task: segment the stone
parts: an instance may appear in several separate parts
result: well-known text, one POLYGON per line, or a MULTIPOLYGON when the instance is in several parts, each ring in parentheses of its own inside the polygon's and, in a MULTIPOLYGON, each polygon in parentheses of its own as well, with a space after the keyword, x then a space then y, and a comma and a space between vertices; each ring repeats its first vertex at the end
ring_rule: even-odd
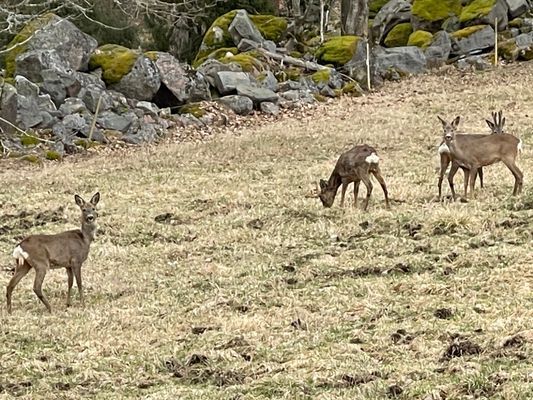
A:
POLYGON ((426 48, 424 52, 426 57, 428 67, 432 68, 439 67, 445 64, 449 57, 451 50, 451 41, 450 36, 445 30, 434 33, 431 44, 426 48))
POLYGON ((242 72, 220 71, 215 74, 215 86, 220 94, 223 95, 229 94, 235 91, 238 85, 250 85, 250 78, 246 73, 242 72))
POLYGON ((276 93, 269 89, 258 87, 254 87, 247 85, 237 85, 236 90, 237 88, 237 94, 243 96, 249 97, 253 102, 254 104, 258 104, 266 101, 269 102, 277 102, 278 96, 276 93))
POLYGON ((208 59, 201 64, 201 65, 197 67, 197 71, 202 74, 212 87, 216 87, 215 81, 215 77, 217 73, 223 71, 238 72, 242 72, 242 67, 236 63, 232 63, 224 64, 217 60, 213 59, 208 59))
POLYGON ((133 132, 131 131, 121 137, 124 142, 133 144, 148 143, 154 142, 158 138, 159 134, 154 124, 141 122, 140 127, 133 132))
POLYGON ((116 90, 130 98, 138 100, 152 100, 152 99, 160 88, 161 82, 160 76, 158 70, 153 62, 147 57, 141 55, 137 59, 130 72, 123 76, 118 83, 110 85, 110 89, 116 90))
POLYGON ((389 31, 395 26, 401 23, 410 22, 411 20, 411 4, 405 0, 391 0, 380 9, 373 21, 372 28, 372 36, 376 42, 382 44, 389 31))
POLYGON ((494 30, 489 24, 484 26, 478 26, 468 27, 456 32, 451 35, 452 43, 452 55, 467 55, 477 51, 479 51, 493 47, 495 43, 494 40, 494 30))
POLYGON ((16 125, 17 121, 18 96, 16 88, 12 85, 8 83, 4 82, 0 94, 0 117, 4 120, 0 120, 0 137, 4 134, 14 134, 17 130, 11 125, 16 125), (2 121, 6 120, 7 122, 2 121))
POLYGON ((234 112, 239 115, 246 115, 251 113, 253 109, 253 101, 249 98, 245 96, 237 95, 229 95, 218 99, 217 101, 222 104, 226 106, 234 112))
POLYGON ((81 85, 74 74, 62 72, 54 69, 45 69, 41 71, 42 82, 40 86, 42 92, 49 94, 56 106, 59 107, 64 102, 67 97, 73 97, 77 95, 81 89, 81 85))
POLYGON ((133 113, 125 113, 120 115, 115 113, 111 111, 104 111, 97 116, 97 122, 98 126, 105 130, 114 130, 122 132, 127 132, 137 118, 133 113))
POLYGON ((261 87, 266 88, 274 92, 278 92, 278 82, 274 74, 270 71, 265 71, 267 72, 262 73, 258 79, 260 88, 261 87))
POLYGON ((421 73, 426 71, 426 59, 423 52, 417 46, 407 46, 403 47, 393 48, 388 49, 381 47, 376 47, 374 50, 374 66, 376 73, 385 78, 389 72, 394 71, 401 74, 408 74, 412 75, 421 73))
POLYGON ((99 112, 111 109, 114 105, 114 101, 111 93, 107 91, 103 88, 94 84, 89 84, 81 89, 78 95, 78 99, 79 97, 87 107, 90 112, 95 113, 100 100, 99 112))
POLYGON ((265 114, 277 116, 280 112, 280 109, 278 105, 274 103, 270 102, 263 102, 260 104, 260 108, 261 112, 265 113, 265 114))
POLYGON ((144 114, 153 115, 151 116, 157 117, 159 114, 159 108, 156 104, 144 101, 140 101, 135 104, 136 108, 141 110, 144 114))
POLYGON ((490 11, 486 15, 480 16, 479 13, 479 2, 472 2, 463 7, 459 19, 462 24, 467 26, 486 25, 494 26, 495 19, 497 18, 498 22, 498 29, 500 32, 506 29, 508 24, 508 7, 505 0, 496 0, 490 11))
POLYGON ((38 83, 43 81, 42 72, 44 70, 55 70, 64 74, 72 72, 65 64, 65 61, 62 59, 57 51, 52 49, 50 50, 39 49, 25 52, 16 57, 15 61, 16 63, 16 67, 15 74, 25 77, 31 81, 38 83))
POLYGON ((240 43, 242 39, 248 39, 258 43, 262 43, 264 39, 261 34, 257 28, 251 20, 246 11, 242 9, 238 10, 230 25, 229 26, 228 31, 233 41, 236 46, 240 43))
POLYGON ((84 113, 88 112, 87 107, 81 99, 74 97, 70 98, 67 98, 64 103, 60 105, 59 110, 62 114, 64 116, 72 114, 80 113, 84 113))
POLYGON ((508 11, 509 15, 511 18, 515 18, 520 16, 530 9, 532 7, 528 2, 527 0, 506 0, 506 3, 508 7, 508 11))

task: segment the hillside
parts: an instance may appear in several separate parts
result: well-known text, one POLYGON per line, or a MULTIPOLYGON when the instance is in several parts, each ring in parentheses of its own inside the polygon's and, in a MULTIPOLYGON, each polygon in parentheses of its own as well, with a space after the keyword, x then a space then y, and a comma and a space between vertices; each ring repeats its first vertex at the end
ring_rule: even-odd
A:
MULTIPOLYGON (((87 307, 81 309, 76 290, 72 308, 64 308, 67 280, 64 270, 49 271, 43 288, 55 312, 49 316, 32 291, 33 272, 16 287, 12 316, 0 305, 0 396, 40 399, 108 398, 189 399, 343 398, 458 399, 475 398, 530 399, 533 392, 533 354, 532 239, 533 193, 530 176, 533 169, 533 62, 526 62, 480 73, 464 74, 455 70, 389 83, 378 93, 356 98, 344 97, 298 117, 286 118, 200 142, 168 143, 97 152, 39 166, 10 161, 2 161, 0 203, 0 286, 4 289, 11 276, 11 253, 19 238, 30 232, 56 232, 74 227, 79 219, 73 196, 76 192, 87 199, 98 189, 102 194, 98 233, 83 271, 87 307), (509 132, 522 138, 526 146, 518 162, 525 175, 524 195, 511 199, 513 177, 501 163, 485 169, 485 186, 470 203, 435 202, 438 160, 436 150, 443 133, 437 115, 449 120, 461 114, 463 131, 489 132, 483 119, 502 108, 509 132), (383 208, 383 196, 377 184, 367 214, 349 207, 325 209, 310 194, 317 179, 328 177, 339 154, 355 143, 374 144, 382 160, 381 167, 393 201, 390 212, 383 208)), ((457 186, 462 188, 462 172, 457 173, 457 186)))

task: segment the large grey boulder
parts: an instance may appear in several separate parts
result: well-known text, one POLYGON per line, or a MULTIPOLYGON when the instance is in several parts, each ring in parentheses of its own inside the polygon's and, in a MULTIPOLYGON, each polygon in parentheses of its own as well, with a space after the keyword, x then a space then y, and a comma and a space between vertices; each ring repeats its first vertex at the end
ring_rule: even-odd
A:
POLYGON ((264 39, 261 34, 257 28, 250 19, 246 10, 240 9, 242 10, 238 10, 234 18, 229 26, 228 31, 233 41, 236 46, 240 43, 242 39, 248 39, 254 42, 262 43, 264 39))
POLYGON ((259 104, 263 102, 278 102, 278 95, 270 89, 258 87, 254 87, 247 85, 237 85, 236 89, 238 95, 242 96, 246 96, 252 100, 254 104, 259 104))
POLYGON ((34 50, 38 50, 42 51, 51 50, 55 51, 66 67, 74 71, 86 71, 91 53, 97 48, 97 40, 84 33, 68 20, 64 19, 52 14, 47 14, 39 18, 44 22, 44 26, 34 32, 24 46, 28 49, 21 54, 34 50))
POLYGON ((234 112, 239 115, 246 115, 251 113, 253 109, 253 101, 249 97, 238 95, 229 95, 216 100, 220 103, 226 106, 234 112))
POLYGON ((97 123, 102 129, 120 131, 126 133, 134 123, 137 118, 134 113, 130 113, 118 114, 111 111, 105 111, 98 114, 97 119, 97 123))
POLYGON ((121 139, 122 140, 127 143, 135 144, 139 144, 144 142, 149 143, 153 142, 157 139, 160 134, 158 130, 156 125, 152 123, 141 122, 139 127, 134 130, 130 130, 127 134, 123 135, 121 139))
POLYGON ((268 102, 262 102, 260 105, 260 109, 263 113, 276 116, 280 113, 280 109, 278 105, 274 103, 268 102))
POLYGON ((218 91, 221 95, 230 94, 236 90, 237 86, 242 85, 250 85, 250 79, 247 73, 242 72, 220 71, 215 74, 215 86, 218 91))
POLYGON ((89 84, 83 87, 78 94, 77 97, 81 99, 91 113, 96 113, 97 106, 99 111, 99 112, 111 109, 114 105, 114 101, 112 96, 110 92, 99 86, 94 84, 89 84), (98 101, 100 104, 98 108, 98 101))
POLYGON ((81 85, 74 74, 63 72, 57 69, 45 69, 41 71, 42 82, 40 85, 41 91, 50 95, 54 103, 59 107, 64 102, 67 97, 72 97, 77 95, 81 89, 81 85))
POLYGON ((78 114, 87 113, 88 109, 82 100, 76 97, 72 97, 66 99, 64 103, 60 105, 59 110, 63 117, 72 114, 78 114))
POLYGON ((12 134, 16 132, 16 129, 11 125, 16 125, 17 121, 17 112, 18 96, 16 88, 10 84, 4 82, 1 88, 0 95, 0 117, 3 119, 0 119, 0 137, 3 134, 12 134), (6 120, 7 122, 2 121, 6 120))
POLYGON ((431 44, 426 48, 424 52, 426 57, 428 67, 433 68, 441 66, 448 60, 451 50, 452 43, 449 35, 446 31, 442 30, 434 34, 431 44))
POLYGON ((151 100, 160 88, 161 82, 160 76, 158 70, 153 62, 148 57, 140 55, 133 66, 131 71, 127 74, 117 83, 110 86, 110 88, 122 93, 130 98, 138 100, 151 100))
POLYGON ((55 70, 64 73, 72 72, 66 63, 55 49, 37 49, 35 50, 27 51, 17 56, 15 60, 16 66, 15 75, 23 76, 30 80, 30 81, 38 83, 43 81, 42 70, 55 70))
POLYGON ((494 30, 491 25, 486 25, 465 36, 460 33, 472 28, 466 28, 463 30, 459 31, 452 35, 452 55, 465 55, 470 54, 473 52, 483 50, 489 48, 494 47, 494 30))
POLYGON ((511 18, 515 18, 522 15, 523 14, 527 11, 532 7, 528 2, 527 0, 505 0, 508 7, 508 13, 511 18))
POLYGON ((221 71, 238 72, 242 72, 242 68, 239 64, 233 63, 224 64, 217 60, 213 59, 208 59, 195 69, 200 73, 201 73, 212 87, 216 87, 215 80, 216 74, 221 71))
POLYGON ((279 85, 278 81, 275 76, 271 71, 267 71, 263 73, 258 77, 259 86, 266 88, 274 92, 278 91, 279 87, 279 85))
POLYGON ((426 71, 426 59, 421 49, 415 46, 407 46, 403 47, 390 48, 376 47, 374 50, 374 64, 375 72, 382 77, 387 78, 391 72, 399 73, 401 75, 406 74, 413 75, 421 73, 426 71))
POLYGON ((39 87, 35 84, 22 76, 18 76, 15 78, 17 94, 17 123, 20 128, 24 130, 34 127, 49 127, 55 120, 57 109, 51 98, 48 94, 43 95, 39 94, 39 87))
MULTIPOLYGON (((85 87, 89 85, 94 85, 104 89, 106 88, 105 82, 102 80, 101 73, 98 75, 96 71, 92 73, 80 72, 74 72, 74 75, 77 81, 80 83, 81 87, 85 87)), ((96 70, 101 71, 102 70, 96 70)))
POLYGON ((490 12, 486 15, 467 21, 462 21, 467 25, 472 26, 488 24, 494 26, 495 19, 497 18, 498 24, 498 30, 502 31, 506 29, 508 24, 508 8, 507 4, 505 0, 496 0, 490 12))
POLYGON ((411 4, 405 0, 391 0, 381 8, 374 19, 372 26, 372 36, 376 43, 382 44, 387 35, 393 27, 400 23, 410 22, 411 18, 411 4))

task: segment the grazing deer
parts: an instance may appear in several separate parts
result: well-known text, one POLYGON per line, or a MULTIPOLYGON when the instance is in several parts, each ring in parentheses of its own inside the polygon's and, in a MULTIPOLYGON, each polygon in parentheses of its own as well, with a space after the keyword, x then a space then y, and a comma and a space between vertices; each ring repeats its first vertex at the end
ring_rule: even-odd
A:
MULTIPOLYGON (((443 140, 439 148, 440 162, 440 173, 438 183, 438 195, 439 201, 442 197, 442 185, 443 177, 451 161, 452 165, 448 174, 448 180, 453 198, 455 198, 455 193, 453 179, 458 169, 461 168, 464 174, 464 196, 466 196, 469 180, 469 170, 464 166, 459 165, 457 162, 452 162, 449 152, 450 151, 443 140)), ((493 121, 485 120, 491 130, 491 134, 502 134, 504 125, 506 119, 502 115, 501 109, 498 113, 494 112, 491 113, 493 121)), ((479 167, 478 173, 481 188, 483 188, 483 172, 482 167, 479 167)), ((463 135, 474 139, 486 135, 463 135)))
MULTIPOLYGON (((523 174, 516 165, 516 158, 519 152, 522 148, 522 144, 521 140, 512 135, 503 133, 491 135, 465 135, 457 134, 456 129, 461 117, 456 117, 452 123, 448 123, 439 116, 438 119, 442 122, 444 133, 443 137, 445 145, 448 147, 451 160, 459 165, 468 169, 468 176, 471 195, 474 191, 475 178, 479 168, 501 161, 509 168, 515 178, 515 183, 513 191, 513 195, 517 195, 521 192, 523 183, 523 174)), ((453 176, 452 174, 450 185, 452 189, 452 194, 455 200, 455 194, 453 190, 453 176)), ((465 190, 465 197, 468 195, 465 190)))
POLYGON ((73 284, 73 276, 75 276, 79 292, 81 304, 84 305, 84 301, 81 276, 81 267, 88 255, 90 245, 94 238, 97 217, 96 206, 100 199, 100 195, 97 191, 88 203, 79 196, 75 194, 75 201, 81 210, 81 228, 51 235, 39 234, 29 236, 19 243, 13 252, 13 256, 16 260, 16 266, 14 275, 8 284, 6 296, 8 313, 12 312, 12 292, 21 279, 33 268, 35 272, 35 277, 33 289, 36 295, 46 307, 51 313, 51 306, 42 291, 42 286, 45 276, 49 269, 66 268, 68 277, 67 307, 71 305, 71 291, 73 284))
POLYGON ((381 186, 384 193, 386 207, 390 208, 387 188, 379 167, 379 158, 376 151, 373 147, 364 144, 358 145, 340 156, 332 173, 328 181, 322 180, 319 181, 320 189, 318 195, 324 207, 331 207, 336 196, 339 187, 342 183, 341 204, 343 208, 345 193, 348 185, 352 182, 354 183, 354 207, 357 206, 358 194, 360 182, 362 181, 366 187, 367 193, 364 204, 363 209, 367 209, 373 186, 370 177, 372 173, 381 186))

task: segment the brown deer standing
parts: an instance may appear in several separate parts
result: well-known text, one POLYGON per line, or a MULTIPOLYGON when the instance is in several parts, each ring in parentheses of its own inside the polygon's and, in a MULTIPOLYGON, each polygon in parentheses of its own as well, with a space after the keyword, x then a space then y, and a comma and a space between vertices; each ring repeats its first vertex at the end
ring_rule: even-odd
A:
MULTIPOLYGON (((443 138, 445 144, 448 148, 452 162, 456 162, 460 166, 465 166, 469 171, 468 175, 470 190, 472 196, 474 191, 475 178, 479 168, 501 161, 509 168, 515 178, 515 183, 513 191, 513 195, 517 195, 521 192, 523 183, 523 174, 516 165, 516 158, 519 152, 522 148, 522 144, 521 140, 512 135, 503 133, 492 135, 461 135, 456 133, 456 129, 461 117, 456 117, 452 123, 448 123, 439 116, 444 132, 443 138)), ((451 177, 450 187, 453 188, 453 174, 451 177)), ((452 188, 452 193, 455 200, 455 194, 452 188)), ((465 191, 465 197, 468 195, 465 191)))
MULTIPOLYGON (((452 192, 452 196, 455 200, 455 193, 453 179, 459 168, 463 169, 464 177, 464 196, 466 196, 469 180, 469 170, 464 166, 459 165, 457 162, 452 162, 449 152, 449 150, 444 141, 443 141, 439 147, 440 163, 440 173, 438 183, 438 195, 439 201, 442 197, 442 181, 449 164, 453 163, 448 174, 448 181, 452 192)), ((493 121, 485 120, 491 130, 491 134, 502 134, 504 125, 506 119, 502 115, 501 109, 498 113, 494 112, 491 113, 493 121)), ((480 179, 480 185, 482 189, 484 187, 483 180, 483 171, 481 166, 478 171, 478 175, 480 179)), ((474 139, 487 135, 461 135, 463 136, 467 136, 472 139, 474 139)))
POLYGON ((354 183, 354 207, 357 207, 358 193, 361 180, 367 189, 367 195, 362 209, 367 210, 370 197, 373 189, 373 185, 370 179, 370 174, 374 175, 381 186, 384 193, 386 207, 390 208, 387 188, 379 167, 379 158, 376 151, 373 147, 364 144, 358 145, 340 156, 332 173, 328 181, 320 179, 320 191, 318 195, 324 207, 331 207, 336 196, 339 187, 342 183, 341 204, 343 208, 345 193, 348 185, 352 182, 354 183))
POLYGON ((51 235, 39 234, 29 236, 17 245, 12 255, 16 260, 16 267, 14 275, 8 284, 6 296, 8 313, 12 312, 12 292, 21 279, 33 268, 35 272, 35 277, 33 289, 35 293, 50 313, 52 308, 42 291, 42 286, 45 276, 49 269, 66 268, 68 277, 67 307, 71 305, 71 291, 73 284, 73 277, 75 276, 79 292, 81 304, 84 305, 84 301, 81 276, 81 267, 88 256, 90 245, 94 238, 97 217, 96 206, 100 199, 100 195, 97 191, 88 203, 79 196, 75 194, 75 201, 81 211, 81 228, 51 235))

